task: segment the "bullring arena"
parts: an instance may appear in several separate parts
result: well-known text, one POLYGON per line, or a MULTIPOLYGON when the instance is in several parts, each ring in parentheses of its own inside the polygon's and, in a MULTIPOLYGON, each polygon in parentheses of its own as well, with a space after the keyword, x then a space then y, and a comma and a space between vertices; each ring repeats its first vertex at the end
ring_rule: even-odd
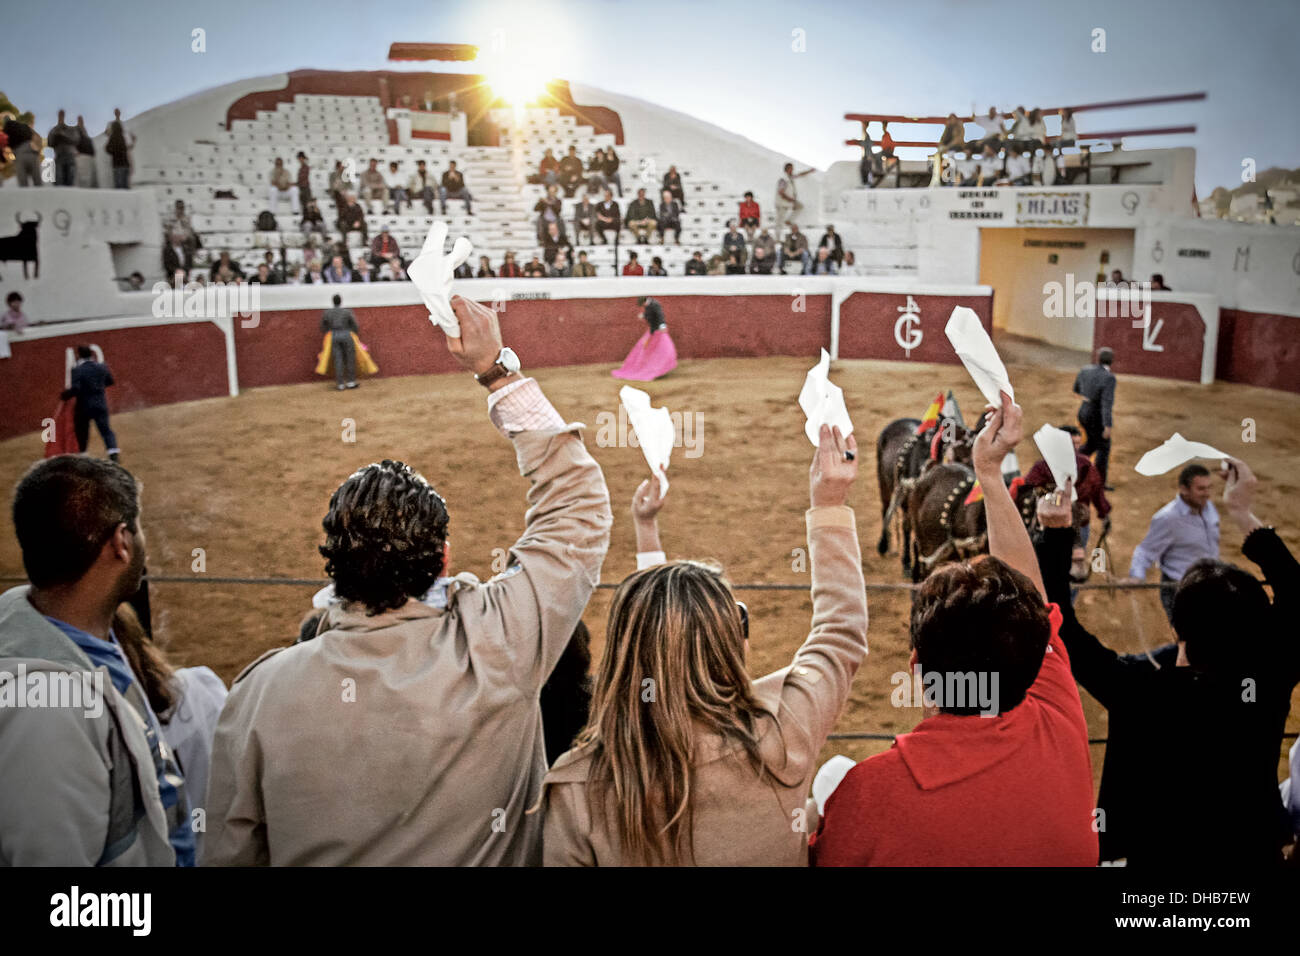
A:
MULTIPOLYGON (((227 683, 265 650, 290 644, 324 579, 321 523, 332 491, 358 467, 385 458, 405 460, 433 481, 451 510, 451 568, 487 578, 523 528, 526 483, 485 412, 483 391, 458 369, 410 282, 260 286, 256 311, 169 314, 160 235, 176 200, 185 202, 208 257, 225 248, 251 272, 268 250, 283 267, 303 266, 302 235, 254 230, 272 157, 311 150, 313 188, 323 197, 333 160, 457 161, 476 193, 476 212, 424 215, 421 209, 367 214, 370 238, 387 226, 409 261, 437 218, 498 264, 507 249, 526 259, 537 244, 531 212, 543 189, 527 179, 545 149, 612 147, 621 153, 626 194, 676 164, 685 178, 684 246, 632 243, 590 247, 594 278, 459 279, 455 291, 496 308, 505 340, 567 420, 580 422, 609 487, 616 522, 599 589, 584 615, 599 660, 612 587, 636 569, 629 505, 647 464, 617 427, 619 382, 609 376, 644 330, 635 301, 649 295, 661 302, 680 360, 674 372, 638 387, 691 422, 693 447, 673 449, 669 499, 659 519, 667 556, 717 559, 750 608, 753 675, 784 667, 807 635, 811 610, 803 528, 811 452, 797 398, 806 373, 826 348, 857 434, 863 462, 852 496, 870 604, 869 654, 822 757, 875 755, 921 719, 920 710, 891 704, 897 674, 907 670, 910 587, 897 550, 877 555, 882 513, 871 448, 888 421, 920 415, 938 393, 953 391, 970 423, 985 403, 943 334, 955 306, 972 308, 1004 358, 1027 426, 1017 454, 1024 471, 1040 456, 1029 435, 1041 425, 1075 422, 1074 378, 1103 345, 1117 354, 1109 564, 1095 568, 1076 605, 1083 622, 1119 652, 1148 652, 1172 640, 1154 588, 1117 587, 1153 513, 1174 496, 1174 475, 1140 477, 1133 465, 1176 431, 1247 460, 1261 480, 1255 512, 1293 546, 1300 540, 1300 302, 1293 279, 1300 228, 1203 220, 1188 203, 1196 158, 1192 148, 1096 150, 1086 170, 1071 153, 1057 183, 953 188, 928 184, 929 160, 906 160, 870 189, 858 183, 858 162, 841 162, 800 181, 800 221, 812 242, 833 222, 860 263, 856 275, 683 276, 690 249, 714 249, 746 188, 761 194, 764 227, 775 227, 771 187, 788 158, 693 118, 593 88, 556 82, 541 105, 511 112, 460 73, 302 71, 244 80, 129 118, 137 138, 132 189, 0 190, 0 222, 40 220, 40 277, 18 279, 17 262, 0 263, 3 290, 19 289, 39 322, 9 340, 12 356, 1 361, 0 485, 10 490, 35 460, 77 346, 90 344, 113 370, 112 417, 127 468, 142 481, 154 630, 175 665, 208 665, 227 683), (1113 268, 1140 280, 1160 271, 1174 291, 1147 292, 1140 320, 1103 314, 1123 293, 1100 294, 1082 315, 1048 316, 1041 287, 1068 275, 1100 279, 1113 268), (347 392, 315 373, 321 313, 338 290, 380 372, 347 392), (619 275, 629 249, 665 260, 667 278, 619 275), (435 100, 427 110, 409 105, 428 89, 435 100), (139 271, 145 288, 129 288, 124 277, 139 271)), ((0 520, 0 573, 9 585, 24 579, 9 509, 0 520)), ((1106 711, 1081 689, 1097 779, 1108 729, 1106 711)), ((1277 761, 1280 782, 1300 723, 1298 691, 1277 761)), ((1240 562, 1241 534, 1223 522, 1222 556, 1240 562)), ((847 114, 846 125, 902 119, 885 113, 847 114)), ((344 237, 354 257, 364 253, 356 235, 344 237)))

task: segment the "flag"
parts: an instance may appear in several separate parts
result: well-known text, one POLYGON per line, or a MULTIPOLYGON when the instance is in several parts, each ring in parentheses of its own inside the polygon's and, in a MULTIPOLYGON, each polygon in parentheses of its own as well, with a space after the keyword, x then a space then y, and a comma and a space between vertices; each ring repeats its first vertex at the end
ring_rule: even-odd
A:
POLYGON ((955 420, 964 428, 964 419, 957 401, 952 391, 948 390, 941 412, 942 417, 955 420))
POLYGON ((921 423, 917 429, 916 434, 920 435, 929 429, 935 427, 938 423, 940 414, 944 401, 944 397, 941 392, 931 404, 925 412, 921 423))
POLYGON ((963 505, 970 505, 983 500, 984 496, 982 488, 978 479, 977 479, 963 502, 963 505))

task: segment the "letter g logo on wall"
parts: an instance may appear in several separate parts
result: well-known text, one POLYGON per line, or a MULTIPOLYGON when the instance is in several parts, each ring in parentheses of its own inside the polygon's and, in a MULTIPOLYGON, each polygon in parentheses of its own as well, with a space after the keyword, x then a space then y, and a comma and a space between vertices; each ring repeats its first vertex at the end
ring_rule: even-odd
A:
POLYGON ((906 305, 897 309, 902 315, 897 319, 894 329, 894 334, 897 344, 905 351, 905 356, 910 358, 910 352, 919 346, 923 340, 923 332, 920 326, 921 319, 919 313, 919 307, 911 295, 908 295, 906 305))

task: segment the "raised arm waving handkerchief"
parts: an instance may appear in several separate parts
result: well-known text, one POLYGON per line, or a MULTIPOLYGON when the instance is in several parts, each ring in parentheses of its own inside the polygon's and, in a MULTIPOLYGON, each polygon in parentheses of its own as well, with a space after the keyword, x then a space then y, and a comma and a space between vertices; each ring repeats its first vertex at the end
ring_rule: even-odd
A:
POLYGON ((1176 432, 1160 446, 1144 454, 1135 467, 1136 472, 1145 476, 1151 476, 1163 474, 1184 463, 1195 458, 1228 459, 1228 455, 1204 443, 1187 440, 1176 432))
POLYGON ((452 338, 460 338, 459 323, 450 305, 451 288, 455 270, 469 258, 473 245, 467 237, 457 237, 450 254, 443 254, 448 231, 445 221, 437 221, 432 226, 420 253, 407 269, 408 275, 416 287, 430 313, 430 320, 452 338))
POLYGON ((666 472, 676 436, 675 427, 667 408, 651 408, 649 393, 629 386, 620 388, 620 400, 626 411, 648 465, 658 480, 660 497, 666 494, 669 486, 666 472))
POLYGON ((1001 407, 999 392, 1004 391, 1014 400, 1014 392, 1010 384, 1006 369, 991 340, 976 314, 969 308, 959 306, 954 308, 945 329, 946 334, 957 354, 988 403, 995 407, 1001 407))
POLYGON ((1078 469, 1076 452, 1071 435, 1063 430, 1045 423, 1033 436, 1034 440, 1050 471, 1057 489, 1064 489, 1066 480, 1073 479, 1071 490, 1071 501, 1077 500, 1078 469))
POLYGON ((824 348, 819 363, 808 372, 798 400, 800 406, 807 418, 805 432, 813 446, 819 446, 819 430, 821 425, 838 426, 846 439, 852 432, 853 427, 846 408, 842 390, 829 381, 830 357, 824 348))

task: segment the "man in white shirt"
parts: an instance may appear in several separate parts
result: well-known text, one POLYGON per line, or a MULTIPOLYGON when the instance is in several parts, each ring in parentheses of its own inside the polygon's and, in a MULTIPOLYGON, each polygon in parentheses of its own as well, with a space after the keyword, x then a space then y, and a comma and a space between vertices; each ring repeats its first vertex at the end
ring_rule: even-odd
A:
POLYGON ((847 250, 844 254, 844 261, 838 273, 842 276, 859 276, 863 274, 860 268, 857 264, 854 252, 847 250))
POLYGON ((985 146, 982 154, 978 162, 978 185, 985 186, 994 185, 1001 176, 1001 162, 993 145, 989 144, 985 146))
POLYGON ((794 173, 794 163, 786 163, 783 169, 783 175, 777 180, 775 205, 776 215, 776 237, 779 242, 784 226, 793 225, 794 217, 804 207, 797 199, 795 180, 814 171, 812 167, 800 173, 794 173))
POLYGON ((292 180, 282 158, 276 157, 270 179, 268 194, 268 200, 272 213, 278 210, 279 200, 286 196, 289 200, 292 214, 295 219, 300 215, 300 205, 299 190, 297 186, 292 180))
POLYGON ((973 145, 972 150, 977 149, 982 150, 986 145, 991 145, 996 149, 1000 147, 1004 134, 1004 127, 1003 120, 996 108, 991 106, 986 116, 975 119, 976 124, 980 127, 984 134, 983 138, 973 145))
POLYGON ((394 214, 401 214, 401 203, 405 201, 409 210, 411 206, 411 201, 405 187, 405 179, 399 171, 399 161, 390 161, 385 179, 391 201, 394 214))
POLYGON ((1009 140, 1020 149, 1025 148, 1031 140, 1030 125, 1023 106, 1018 106, 1013 113, 1012 125, 1009 136, 1009 140))
POLYGON ((1019 149, 1011 148, 1006 164, 1007 177, 1013 186, 1020 186, 1031 185, 1032 179, 1031 175, 1032 169, 1030 161, 1019 149))

